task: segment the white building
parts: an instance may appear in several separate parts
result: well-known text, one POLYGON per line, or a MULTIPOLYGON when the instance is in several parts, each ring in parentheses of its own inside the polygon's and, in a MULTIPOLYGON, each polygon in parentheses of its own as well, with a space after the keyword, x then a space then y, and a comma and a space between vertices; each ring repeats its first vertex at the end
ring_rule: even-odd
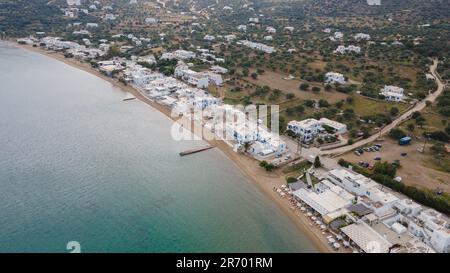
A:
POLYGON ((67 5, 71 6, 76 5, 78 6, 81 5, 81 0, 66 0, 67 4, 67 5))
POLYGON ((362 33, 357 33, 354 37, 354 39, 358 41, 363 40, 370 40, 371 38, 372 37, 368 34, 362 33))
POLYGON ((228 35, 225 35, 224 38, 227 42, 231 42, 235 40, 236 39, 236 35, 232 34, 228 35))
POLYGON ((246 32, 247 30, 247 26, 245 25, 240 25, 236 28, 240 31, 242 31, 246 32))
POLYGON ((117 17, 113 14, 105 14, 104 19, 107 20, 115 20, 116 18, 117 17))
POLYGON ((96 23, 86 23, 86 27, 89 28, 94 28, 98 27, 98 24, 96 23))
POLYGON ((315 185, 310 189, 306 188, 302 188, 298 190, 293 192, 293 194, 323 216, 332 213, 336 212, 351 205, 355 197, 340 187, 335 185, 327 180, 323 180, 315 185))
POLYGON ((381 93, 380 94, 384 96, 386 100, 391 101, 402 101, 404 97, 404 89, 400 87, 388 85, 385 85, 383 89, 381 89, 381 93))
POLYGON ((368 5, 371 6, 380 6, 381 4, 381 0, 366 0, 368 5))
POLYGON ((272 41, 273 39, 273 37, 269 35, 267 36, 265 36, 264 39, 266 41, 272 41))
POLYGON ((361 52, 361 48, 358 46, 350 45, 346 47, 342 45, 341 45, 333 52, 336 53, 344 54, 353 52, 359 54, 361 52))
POLYGON ((183 64, 176 67, 174 73, 175 77, 178 77, 192 85, 201 88, 208 88, 209 84, 213 84, 218 86, 223 84, 223 80, 221 75, 208 71, 204 72, 197 72, 192 70, 186 65, 183 64))
POLYGON ((154 55, 150 54, 151 55, 141 56, 137 57, 136 61, 139 63, 141 62, 142 63, 146 63, 150 65, 152 65, 156 64, 156 60, 154 55))
MULTIPOLYGON (((335 41, 343 39, 344 35, 342 32, 337 31, 337 32, 334 33, 334 35, 329 37, 329 38, 331 41, 335 41)), ((328 30, 327 28, 326 30, 328 30)))
POLYGON ((220 66, 214 65, 216 66, 213 66, 210 68, 212 72, 220 74, 224 74, 228 73, 228 69, 225 68, 220 66))
POLYGON ((247 20, 251 23, 259 23, 259 18, 255 17, 251 18, 250 18, 247 20))
POLYGON ((205 35, 203 39, 207 41, 214 41, 215 39, 215 37, 211 35, 205 35))
POLYGON ((271 34, 275 34, 276 33, 276 29, 272 27, 268 26, 267 28, 266 26, 266 31, 271 34))
POLYGON ((341 228, 341 231, 347 236, 356 244, 366 253, 388 253, 391 246, 393 245, 386 239, 367 224, 362 221, 358 222, 341 228))
POLYGON ((155 18, 145 18, 145 24, 149 25, 153 25, 158 23, 158 20, 155 18))
POLYGON ((346 169, 336 169, 329 171, 327 179, 339 186, 356 195, 362 197, 361 200, 367 206, 380 215, 387 213, 392 213, 393 207, 399 200, 396 196, 382 189, 381 185, 369 178, 346 169))
POLYGON ((265 45, 260 43, 257 43, 246 40, 240 40, 239 43, 245 46, 249 47, 253 49, 259 50, 269 54, 276 52, 275 48, 270 46, 265 45))
POLYGON ((298 135, 299 135, 300 139, 305 142, 311 142, 319 133, 319 132, 323 131, 320 121, 310 118, 311 119, 306 119, 301 121, 297 121, 293 120, 288 123, 287 129, 292 131, 298 135))
POLYGON ((347 125, 327 118, 322 118, 318 121, 320 122, 322 127, 325 125, 333 129, 336 134, 343 134, 347 132, 347 125))
POLYGON ((445 253, 450 253, 450 230, 448 227, 448 223, 443 219, 442 214, 432 209, 427 209, 422 211, 416 218, 420 220, 422 223, 423 230, 425 239, 429 242, 432 247, 438 252, 445 253))
POLYGON ((195 53, 191 51, 181 50, 177 50, 173 52, 167 52, 162 54, 161 59, 171 59, 186 60, 196 58, 196 54, 195 53))
POLYGON ((341 74, 336 72, 329 72, 325 74, 325 83, 327 84, 331 84, 335 83, 344 84, 346 83, 344 75, 341 74))
POLYGON ((294 33, 294 27, 293 27, 288 26, 283 29, 292 33, 293 31, 294 33))

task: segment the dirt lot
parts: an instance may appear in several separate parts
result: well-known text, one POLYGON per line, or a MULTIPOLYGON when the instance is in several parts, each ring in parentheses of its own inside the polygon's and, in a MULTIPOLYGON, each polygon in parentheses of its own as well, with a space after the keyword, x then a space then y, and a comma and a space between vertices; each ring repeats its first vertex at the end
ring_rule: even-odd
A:
POLYGON ((424 187, 433 190, 439 188, 450 194, 450 173, 437 170, 429 167, 432 158, 429 152, 429 146, 426 147, 426 153, 424 154, 417 151, 417 149, 423 147, 423 143, 413 140, 412 145, 401 146, 392 140, 386 138, 384 141, 380 142, 383 146, 379 152, 366 152, 360 156, 355 155, 353 152, 342 156, 345 160, 356 163, 360 161, 364 161, 373 164, 377 161, 373 160, 376 156, 380 156, 382 160, 391 162, 397 159, 400 160, 401 167, 397 172, 398 176, 402 177, 402 182, 409 185, 413 185, 419 187, 424 187), (406 152, 407 156, 403 157, 399 154, 406 152))
POLYGON ((296 97, 300 98, 304 100, 309 99, 326 99, 330 103, 335 103, 346 98, 348 95, 333 90, 331 91, 325 91, 323 84, 311 84, 310 82, 311 87, 316 86, 321 88, 321 91, 317 94, 316 94, 310 90, 308 91, 302 91, 298 88, 302 82, 296 79, 290 80, 284 80, 289 75, 284 75, 279 73, 270 71, 267 71, 263 74, 257 76, 259 77, 255 80, 250 77, 245 78, 247 81, 257 85, 262 86, 266 85, 273 89, 278 89, 286 93, 294 93, 296 97))

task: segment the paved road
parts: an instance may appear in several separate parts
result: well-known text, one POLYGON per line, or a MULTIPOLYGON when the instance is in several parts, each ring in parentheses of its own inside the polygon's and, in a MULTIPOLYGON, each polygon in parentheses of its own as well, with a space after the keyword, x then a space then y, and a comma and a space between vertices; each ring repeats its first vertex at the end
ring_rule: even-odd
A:
POLYGON ((427 100, 433 102, 435 101, 438 96, 442 93, 444 89, 444 85, 439 76, 436 70, 437 70, 438 61, 434 60, 432 65, 430 67, 430 72, 435 78, 438 86, 436 91, 430 94, 423 100, 419 102, 412 108, 400 116, 382 129, 381 132, 382 133, 378 132, 367 138, 354 143, 354 144, 319 152, 320 155, 324 155, 337 154, 345 153, 365 145, 374 141, 381 136, 386 134, 392 129, 404 121, 409 119, 413 112, 422 110, 425 108, 427 100))
MULTIPOLYGON (((426 100, 434 102, 443 91, 445 86, 439 76, 436 70, 437 70, 438 61, 435 59, 430 67, 430 72, 435 78, 438 86, 436 92, 428 94, 427 98, 417 103, 414 107, 407 111, 381 130, 381 135, 379 131, 366 139, 361 140, 353 144, 333 149, 322 151, 319 149, 314 147, 308 148, 301 148, 300 153, 301 157, 309 160, 319 155, 323 166, 327 169, 333 169, 339 167, 335 159, 328 157, 328 155, 345 153, 367 144, 373 142, 382 135, 387 134, 392 129, 402 122, 410 118, 413 112, 423 110, 426 105, 426 100)), ((282 135, 282 139, 286 144, 288 149, 295 153, 297 150, 297 142, 291 138, 282 135)))

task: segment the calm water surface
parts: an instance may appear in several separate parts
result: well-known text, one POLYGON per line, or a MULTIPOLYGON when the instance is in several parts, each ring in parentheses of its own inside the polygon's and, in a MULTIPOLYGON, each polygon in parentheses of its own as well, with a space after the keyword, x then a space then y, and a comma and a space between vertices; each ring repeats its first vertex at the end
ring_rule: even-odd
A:
POLYGON ((212 150, 180 159, 178 152, 205 144, 199 141, 173 141, 170 137, 170 121, 160 113, 137 100, 123 102, 124 93, 105 81, 47 57, 8 46, 0 43, 0 252, 66 252, 67 241, 79 241, 83 252, 316 252, 311 242, 297 230, 293 223, 274 205, 218 150, 212 150))

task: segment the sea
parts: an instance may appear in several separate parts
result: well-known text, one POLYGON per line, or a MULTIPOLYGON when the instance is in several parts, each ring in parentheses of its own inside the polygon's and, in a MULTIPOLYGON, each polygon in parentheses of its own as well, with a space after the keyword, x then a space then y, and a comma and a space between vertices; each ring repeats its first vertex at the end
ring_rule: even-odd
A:
POLYGON ((74 244, 76 251, 89 252, 318 252, 312 243, 277 206, 254 185, 221 151, 214 149, 184 157, 179 157, 179 152, 204 145, 203 141, 175 141, 170 134, 172 123, 166 116, 139 100, 123 101, 126 93, 105 80, 44 55, 0 43, 0 252, 71 252, 74 244))

